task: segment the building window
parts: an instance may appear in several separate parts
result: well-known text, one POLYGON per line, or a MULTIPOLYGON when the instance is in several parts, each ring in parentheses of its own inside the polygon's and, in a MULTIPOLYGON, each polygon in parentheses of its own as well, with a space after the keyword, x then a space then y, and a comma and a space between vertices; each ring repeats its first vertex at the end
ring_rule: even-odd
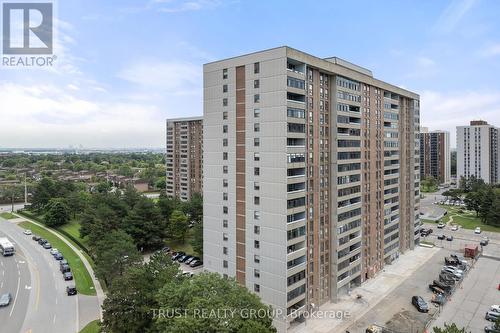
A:
POLYGON ((225 84, 223 86, 223 93, 227 93, 228 91, 228 86, 229 85, 225 84))
POLYGON ((259 118, 260 116, 260 109, 254 109, 254 118, 259 118))
POLYGON ((228 99, 227 98, 223 98, 223 106, 228 106, 228 99))
POLYGON ((228 166, 223 166, 223 173, 226 174, 228 173, 228 166))
POLYGON ((254 247, 255 249, 259 249, 260 247, 260 241, 256 240, 254 240, 254 247))
POLYGON ((258 255, 254 255, 254 262, 256 263, 260 263, 260 256, 258 255))
POLYGON ((254 103, 259 103, 260 101, 260 94, 254 94, 254 103))
POLYGON ((228 131, 228 125, 223 125, 223 133, 227 133, 228 131))
POLYGON ((228 146, 228 139, 224 138, 223 141, 223 146, 226 146, 224 147, 228 146))
POLYGON ((228 261, 224 260, 223 261, 223 266, 224 268, 228 268, 228 261))
POLYGON ((254 233, 258 235, 259 233, 260 235, 260 226, 254 226, 254 233))
POLYGON ((223 233, 223 241, 228 241, 228 235, 225 233, 223 233))
POLYGON ((256 269, 254 269, 254 277, 259 278, 260 278, 260 270, 256 269))
POLYGON ((254 291, 256 292, 260 292, 260 285, 258 284, 254 284, 254 291))
POLYGON ((227 79, 228 77, 228 70, 229 69, 225 68, 222 73, 223 73, 223 79, 227 79))
POLYGON ((254 174, 255 176, 259 176, 260 174, 260 168, 258 167, 254 167, 254 174))
POLYGON ((254 64, 254 74, 256 74, 260 73, 260 64, 261 63, 257 62, 255 63, 254 64))
POLYGON ((260 161, 260 153, 256 152, 254 154, 254 161, 260 161))
POLYGON ((260 138, 254 138, 254 146, 260 146, 260 138))
POLYGON ((228 199, 228 193, 224 192, 223 195, 223 200, 227 201, 228 199))
POLYGON ((228 180, 227 179, 223 179, 223 187, 228 187, 228 180))
POLYGON ((260 197, 256 196, 254 198, 254 204, 256 205, 260 205, 260 197))
POLYGON ((255 123, 254 126, 254 132, 260 132, 260 125, 259 123, 255 123))
POLYGON ((228 248, 227 247, 223 247, 223 254, 227 255, 228 253, 228 248))
POLYGON ((254 190, 260 190, 260 183, 258 182, 254 182, 254 190))
POLYGON ((260 212, 258 211, 254 211, 254 219, 256 220, 260 220, 260 212))
POLYGON ((223 227, 226 228, 228 227, 228 220, 224 219, 223 222, 223 227))
POLYGON ((228 118, 228 112, 227 111, 223 111, 223 120, 227 120, 228 118))
POLYGON ((259 88, 260 86, 260 82, 257 78, 257 80, 254 80, 254 88, 259 88))
POLYGON ((223 152, 223 160, 228 160, 228 153, 227 152, 223 152))
POLYGON ((223 214, 228 214, 228 207, 227 206, 223 206, 223 214))

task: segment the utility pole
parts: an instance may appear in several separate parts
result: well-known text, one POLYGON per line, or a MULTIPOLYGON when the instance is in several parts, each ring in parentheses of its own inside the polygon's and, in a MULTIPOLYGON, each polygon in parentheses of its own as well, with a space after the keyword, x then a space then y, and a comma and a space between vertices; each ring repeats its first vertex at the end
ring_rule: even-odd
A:
POLYGON ((24 176, 24 197, 25 199, 24 202, 26 206, 28 202, 27 201, 27 176, 25 171, 24 176))

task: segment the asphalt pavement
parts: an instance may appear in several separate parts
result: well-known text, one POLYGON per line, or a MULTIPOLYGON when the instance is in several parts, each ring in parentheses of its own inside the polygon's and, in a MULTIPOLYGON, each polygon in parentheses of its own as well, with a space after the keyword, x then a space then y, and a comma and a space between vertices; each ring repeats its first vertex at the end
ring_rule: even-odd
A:
POLYGON ((78 301, 80 296, 66 296, 66 286, 74 283, 64 281, 59 270, 59 264, 52 256, 49 251, 44 249, 28 236, 23 234, 23 230, 13 223, 0 218, 0 236, 7 236, 14 244, 16 248, 16 255, 9 257, 0 257, 0 293, 10 292, 13 296, 13 301, 8 307, 0 308, 0 332, 61 333, 74 333, 80 331, 78 301))

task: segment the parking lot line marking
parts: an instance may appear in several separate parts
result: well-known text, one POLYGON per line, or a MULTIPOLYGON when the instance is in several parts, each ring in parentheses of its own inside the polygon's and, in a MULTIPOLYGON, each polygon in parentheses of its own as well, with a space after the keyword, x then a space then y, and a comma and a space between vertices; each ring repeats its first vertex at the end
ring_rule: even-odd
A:
POLYGON ((17 297, 19 292, 20 282, 20 277, 19 275, 18 280, 17 288, 16 292, 13 305, 10 312, 9 317, 11 317, 15 307, 17 301, 17 297))

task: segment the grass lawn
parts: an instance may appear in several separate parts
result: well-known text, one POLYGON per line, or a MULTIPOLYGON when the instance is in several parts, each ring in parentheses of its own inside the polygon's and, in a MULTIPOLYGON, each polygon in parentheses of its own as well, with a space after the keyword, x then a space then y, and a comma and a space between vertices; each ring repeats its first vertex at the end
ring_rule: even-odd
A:
POLYGON ((165 241, 166 245, 170 247, 173 251, 177 251, 175 252, 181 251, 185 252, 189 254, 196 254, 193 249, 190 243, 193 237, 193 229, 189 229, 187 233, 186 234, 185 241, 183 242, 171 240, 167 240, 165 241))
POLYGON ((442 220, 445 224, 449 221, 451 215, 453 218, 453 224, 457 224, 466 229, 474 229, 479 226, 483 231, 500 232, 500 227, 493 226, 484 224, 479 217, 477 217, 475 212, 469 211, 462 207, 450 206, 439 206, 446 209, 448 213, 442 220))
POLYGON ((96 333, 100 332, 100 324, 99 326, 100 321, 98 320, 94 320, 85 326, 79 333, 96 333))
POLYGON ((71 220, 70 222, 58 228, 63 230, 69 234, 80 242, 85 246, 88 247, 88 241, 87 237, 83 238, 80 237, 80 231, 79 233, 80 225, 80 224, 78 220, 71 220))
POLYGON ((68 262, 71 268, 75 281, 75 283, 79 293, 86 295, 96 295, 95 287, 91 277, 85 266, 76 253, 62 240, 51 232, 28 221, 17 224, 24 229, 30 229, 35 234, 48 240, 53 247, 57 248, 68 262))
POLYGON ((420 188, 421 192, 424 193, 430 193, 437 192, 438 190, 438 186, 423 186, 423 184, 420 188))
POLYGON ((9 212, 2 212, 4 213, 0 213, 0 217, 4 218, 5 219, 12 219, 17 218, 16 216, 9 212))

